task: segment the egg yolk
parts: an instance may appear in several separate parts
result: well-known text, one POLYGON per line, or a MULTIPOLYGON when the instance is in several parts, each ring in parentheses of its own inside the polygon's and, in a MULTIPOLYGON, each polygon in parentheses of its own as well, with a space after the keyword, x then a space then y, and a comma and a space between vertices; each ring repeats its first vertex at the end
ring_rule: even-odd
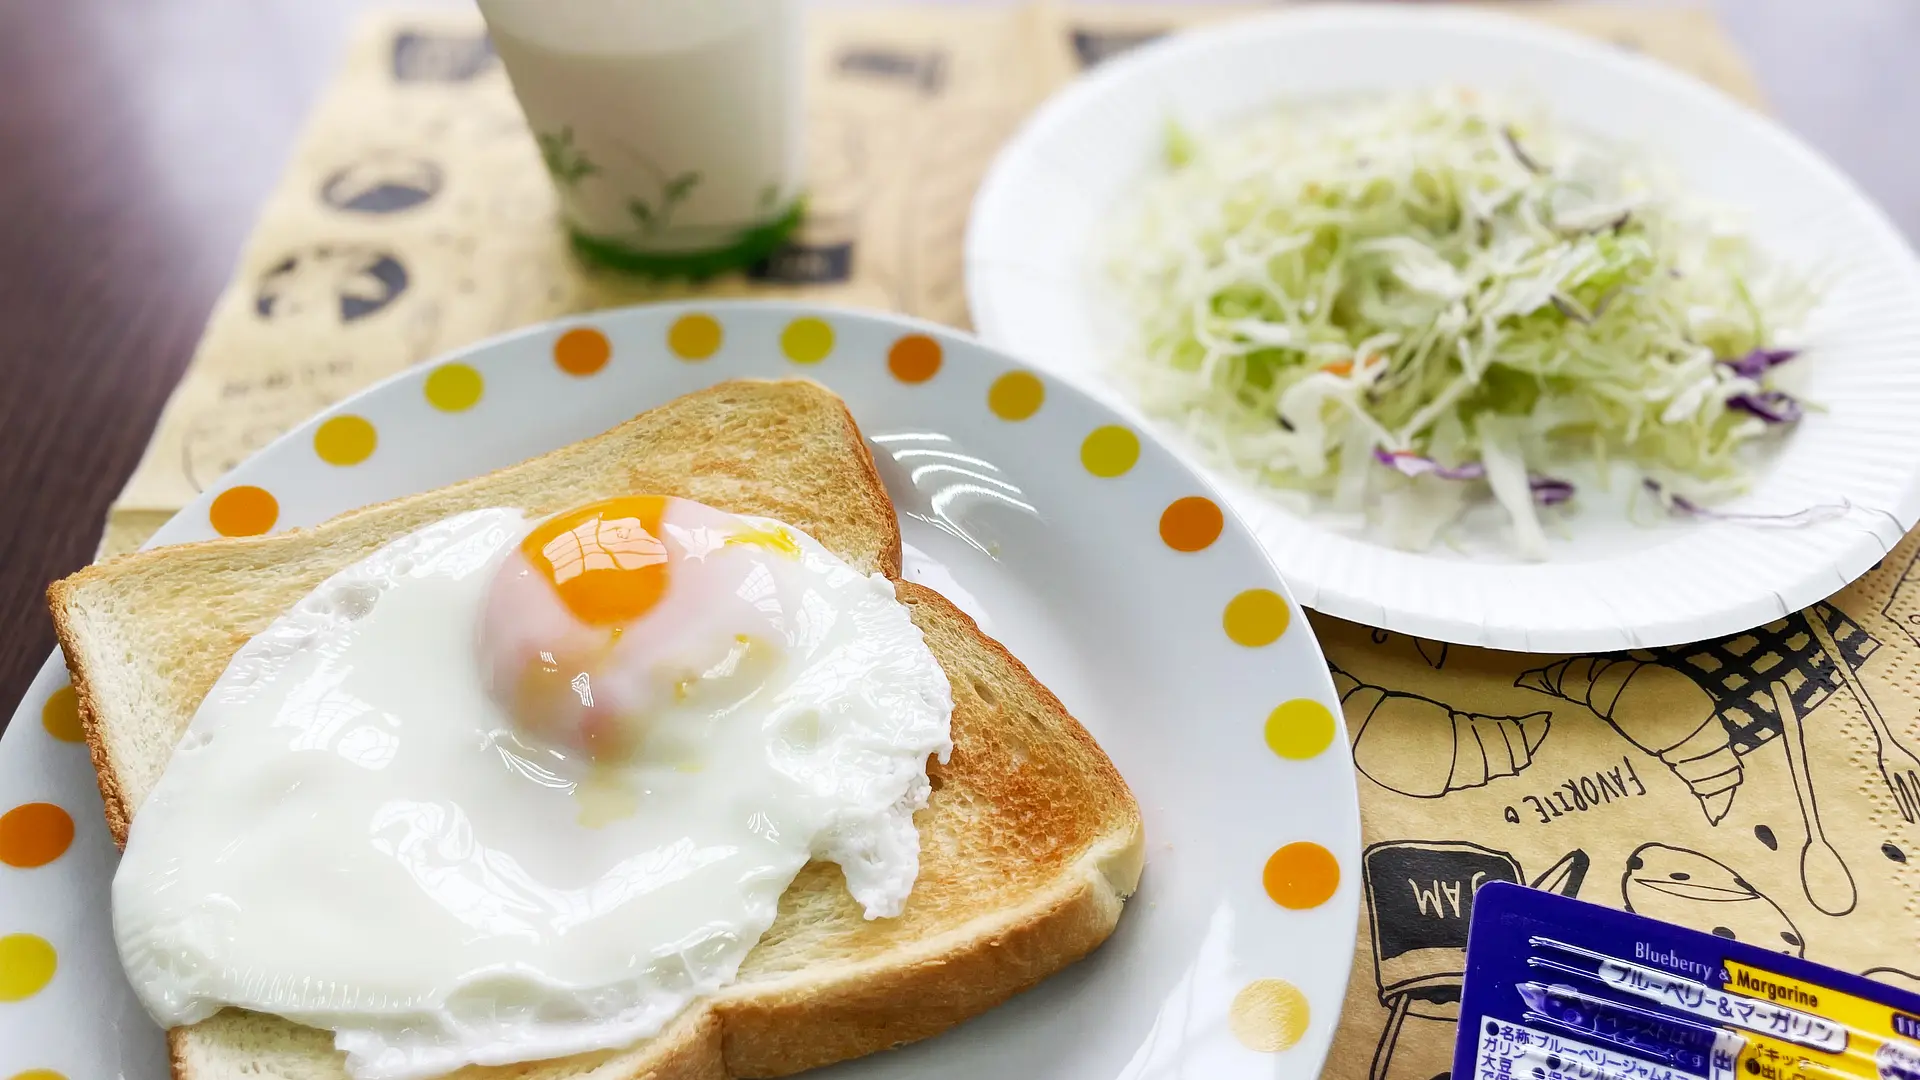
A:
POLYGON ((590 626, 616 627, 647 615, 665 593, 669 581, 668 558, 662 527, 668 500, 659 496, 628 496, 591 503, 557 515, 533 530, 520 545, 524 557, 550 582, 564 605, 578 620, 590 626))
POLYGON ((654 735, 667 714, 717 711, 753 692, 784 659, 781 593, 804 554, 798 536, 776 523, 748 520, 689 500, 650 494, 611 498, 568 509, 535 525, 500 568, 490 589, 477 641, 489 693, 522 732, 545 745, 611 764, 672 749, 654 735))
POLYGON ((592 673, 603 669, 619 632, 616 627, 604 646, 570 651, 559 648, 539 651, 522 665, 512 691, 510 711, 522 731, 585 753, 593 761, 625 760, 634 752, 640 733, 638 724, 593 698, 592 673))

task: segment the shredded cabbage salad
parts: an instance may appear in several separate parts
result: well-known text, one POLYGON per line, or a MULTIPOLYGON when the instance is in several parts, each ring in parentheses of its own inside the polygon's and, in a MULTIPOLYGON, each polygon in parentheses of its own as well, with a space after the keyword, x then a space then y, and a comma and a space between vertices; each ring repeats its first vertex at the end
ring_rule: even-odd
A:
POLYGON ((1474 499, 1490 493, 1510 519, 1518 553, 1545 556, 1542 510, 1578 498, 1573 485, 1554 474, 1570 464, 1631 464, 1670 509, 1701 506, 1744 490, 1743 447, 1801 416, 1802 403, 1775 382, 1774 368, 1797 355, 1782 344, 1810 310, 1814 290, 1771 269, 1741 233, 1657 183, 1653 173, 1621 152, 1555 127, 1542 114, 1460 87, 1291 108, 1209 139, 1170 128, 1165 164, 1119 221, 1107 265, 1138 333, 1120 371, 1149 412, 1176 422, 1203 451, 1272 487, 1305 492, 1339 513, 1363 514, 1398 546, 1429 547, 1474 499))

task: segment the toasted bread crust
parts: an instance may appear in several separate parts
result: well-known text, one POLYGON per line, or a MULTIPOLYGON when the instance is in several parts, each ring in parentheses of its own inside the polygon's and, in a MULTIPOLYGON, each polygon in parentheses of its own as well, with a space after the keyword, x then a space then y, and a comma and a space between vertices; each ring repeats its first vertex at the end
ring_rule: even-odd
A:
POLYGON ((91 660, 77 643, 77 631, 69 618, 65 617, 67 581, 58 581, 49 586, 48 595, 57 639, 68 666, 79 718, 103 804, 104 816, 117 850, 124 851, 131 815, 115 769, 111 765, 100 719, 101 711, 94 699, 91 660))
MULTIPOLYGON (((724 1029, 724 1075, 732 1080, 782 1076, 894 1048, 936 1035, 1005 1001, 1087 955, 1110 935, 1121 913, 1123 895, 1089 857, 1087 873, 1066 879, 1054 895, 1039 899, 997 925, 977 927, 950 948, 930 957, 896 958, 870 972, 851 973, 830 986, 811 985, 788 994, 756 993, 739 999, 723 998, 716 1006, 724 1029)), ((1138 833, 1121 845, 1139 847, 1138 833)))
MULTIPOLYGON (((890 577, 954 688, 954 755, 928 769, 937 790, 918 816, 923 851, 921 879, 900 919, 865 922, 831 865, 811 864, 783 897, 781 914, 726 990, 691 1007, 657 1036, 622 1050, 510 1066, 462 1068, 460 1080, 734 1080, 785 1075, 925 1038, 990 1008, 1092 951, 1110 934, 1139 876, 1143 839, 1138 809, 1124 782, 1094 740, 1027 668, 938 593, 900 579, 899 526, 866 445, 843 404, 831 398, 844 432, 823 473, 838 500, 839 552, 890 577)), ((92 640, 87 590, 123 588, 147 575, 203 560, 243 576, 267 574, 291 553, 329 550, 328 573, 351 560, 359 547, 409 531, 423 512, 431 520, 476 505, 499 505, 507 482, 573 467, 583 448, 608 447, 632 454, 622 434, 668 410, 696 410, 733 384, 720 384, 578 444, 460 485, 352 512, 320 526, 267 538, 210 541, 139 554, 90 568, 50 587, 49 596, 115 840, 122 845, 138 793, 127 791, 115 761, 113 724, 126 724, 130 704, 104 695, 117 658, 92 640), (335 543, 367 525, 379 536, 335 543)), ((312 1080, 346 1076, 326 1034, 273 1017, 231 1010, 167 1036, 175 1080, 226 1080, 283 1075, 312 1080)), ((667 484, 668 493, 694 492, 725 508, 774 516, 761 493, 720 499, 694 485, 667 484)), ((743 467, 722 450, 691 455, 685 468, 725 475, 743 467)), ((236 627, 204 645, 223 660, 258 630, 236 627)), ((809 384, 762 384, 783 393, 832 398, 809 384)), ((635 483, 639 468, 612 477, 614 483, 635 483)))

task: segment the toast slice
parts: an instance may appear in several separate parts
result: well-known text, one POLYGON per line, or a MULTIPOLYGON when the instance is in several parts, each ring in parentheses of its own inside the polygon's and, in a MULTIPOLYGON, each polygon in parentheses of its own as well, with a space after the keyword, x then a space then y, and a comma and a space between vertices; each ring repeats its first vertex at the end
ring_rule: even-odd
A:
MULTIPOLYGON (((864 441, 840 400, 810 382, 733 381, 678 399, 600 435, 477 479, 348 513, 309 530, 158 548, 90 567, 49 587, 49 605, 73 679, 111 830, 118 845, 201 700, 238 648, 327 577, 406 532, 462 511, 506 504, 538 516, 591 500, 636 492, 668 494, 793 523, 859 569, 888 574, 952 684, 954 750, 947 765, 930 762, 933 796, 916 818, 921 837, 920 876, 900 918, 867 922, 834 864, 808 864, 783 896, 778 917, 727 988, 689 1007, 661 1033, 631 1047, 521 1065, 462 1069, 461 1079, 723 1080, 781 1076, 926 1038, 993 1006, 1089 953, 1110 934, 1142 868, 1143 834, 1136 801, 1106 756, 1053 695, 967 616, 933 591, 901 580, 899 526, 864 441)), ((345 1080, 330 1033, 260 1014, 231 1010, 168 1034, 175 1080, 345 1080)))

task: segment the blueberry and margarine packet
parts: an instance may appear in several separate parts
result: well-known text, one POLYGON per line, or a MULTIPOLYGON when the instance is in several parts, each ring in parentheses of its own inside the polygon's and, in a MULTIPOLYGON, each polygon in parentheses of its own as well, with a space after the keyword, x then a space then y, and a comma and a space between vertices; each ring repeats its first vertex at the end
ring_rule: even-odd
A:
POLYGON ((1758 946, 1518 885, 1490 882, 1475 894, 1453 1075, 1458 1080, 1724 1080, 1920 1080, 1920 995, 1758 946))

